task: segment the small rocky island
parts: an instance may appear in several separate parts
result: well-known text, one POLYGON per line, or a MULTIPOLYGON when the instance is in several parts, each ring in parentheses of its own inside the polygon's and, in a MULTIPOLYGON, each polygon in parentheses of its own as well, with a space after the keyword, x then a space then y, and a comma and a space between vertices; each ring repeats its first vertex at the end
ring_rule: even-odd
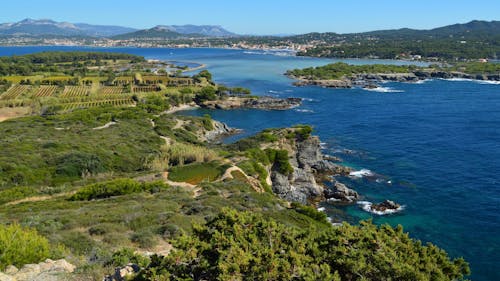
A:
POLYGON ((276 110, 285 110, 300 106, 302 100, 299 98, 277 98, 264 96, 262 97, 236 97, 232 96, 224 99, 205 101, 199 104, 201 107, 211 109, 228 109, 249 108, 253 109, 276 110))
POLYGON ((429 79, 467 79, 485 81, 493 81, 500 82, 500 65, 489 63, 475 63, 459 64, 452 66, 440 66, 434 65, 427 67, 420 67, 412 65, 383 65, 379 64, 369 65, 350 65, 341 62, 319 67, 290 70, 285 73, 288 77, 298 80, 292 84, 296 86, 304 86, 311 85, 329 88, 350 88, 354 87, 373 88, 378 87, 377 83, 388 82, 416 82, 429 79))

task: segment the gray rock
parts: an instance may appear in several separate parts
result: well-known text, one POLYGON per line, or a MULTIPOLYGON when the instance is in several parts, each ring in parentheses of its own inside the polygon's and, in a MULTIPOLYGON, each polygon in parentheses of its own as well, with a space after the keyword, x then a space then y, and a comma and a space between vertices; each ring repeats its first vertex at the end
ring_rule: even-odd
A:
POLYGON ((326 189, 324 194, 327 201, 332 202, 354 203, 359 197, 359 194, 355 191, 349 188, 345 185, 339 182, 335 182, 333 188, 331 189, 326 189))
POLYGON ((307 204, 307 195, 310 192, 304 192, 304 190, 300 190, 293 186, 289 180, 288 176, 282 174, 276 171, 272 171, 271 176, 272 183, 272 188, 274 193, 281 198, 291 202, 298 202, 303 204, 307 204))
POLYGON ((218 140, 222 137, 237 133, 238 131, 239 130, 230 127, 225 123, 214 120, 212 122, 213 126, 213 130, 207 131, 205 134, 205 139, 210 142, 213 142, 218 140))
POLYGON ((301 105, 302 100, 299 98, 285 98, 285 99, 269 97, 261 97, 257 99, 249 99, 243 103, 243 107, 248 108, 262 109, 275 110, 284 110, 296 107, 301 105))
POLYGON ((388 200, 386 200, 378 204, 373 204, 371 207, 371 209, 375 211, 384 212, 388 210, 398 210, 401 206, 401 205, 394 202, 395 201, 388 200))

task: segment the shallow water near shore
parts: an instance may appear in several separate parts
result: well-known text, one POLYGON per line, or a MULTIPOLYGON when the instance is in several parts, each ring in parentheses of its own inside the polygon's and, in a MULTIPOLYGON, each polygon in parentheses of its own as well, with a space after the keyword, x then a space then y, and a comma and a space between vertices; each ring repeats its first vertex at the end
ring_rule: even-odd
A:
MULTIPOLYGON (((322 65, 335 60, 292 57, 281 54, 275 56, 267 52, 246 52, 242 50, 196 49, 84 48, 70 47, 1 47, 0 55, 32 53, 43 50, 107 50, 142 55, 152 59, 205 63, 217 82, 251 88, 254 94, 282 97, 304 97, 303 105, 294 109, 283 111, 245 110, 192 110, 178 114, 201 115, 209 113, 213 118, 245 131, 239 135, 228 138, 227 143, 269 127, 282 127, 302 123, 312 124, 325 146, 325 153, 342 158, 345 164, 357 170, 366 169, 374 173, 373 177, 348 177, 339 179, 363 195, 363 200, 375 203, 388 199, 405 206, 404 210, 396 214, 381 216, 366 212, 358 205, 334 207, 324 203, 325 210, 334 220, 345 219, 353 223, 370 217, 377 223, 402 224, 411 235, 426 242, 432 242, 448 251, 453 257, 464 256, 471 264, 472 280, 500 280, 500 272, 496 269, 500 258, 500 125, 500 85, 466 81, 431 80, 416 84, 396 83, 383 83, 383 87, 392 91, 369 91, 361 89, 326 89, 314 87, 297 88, 290 85, 293 81, 282 75, 287 69, 322 65)), ((351 63, 404 63, 408 62, 367 60, 341 60, 351 63)))

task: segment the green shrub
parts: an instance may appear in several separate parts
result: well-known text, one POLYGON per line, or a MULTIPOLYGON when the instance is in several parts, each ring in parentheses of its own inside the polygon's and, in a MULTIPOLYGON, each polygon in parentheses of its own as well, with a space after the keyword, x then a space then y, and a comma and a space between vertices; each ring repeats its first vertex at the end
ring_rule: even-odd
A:
POLYGON ((136 264, 142 267, 146 267, 149 263, 150 262, 149 258, 143 256, 138 254, 135 254, 133 249, 127 248, 123 248, 113 253, 111 259, 110 265, 117 267, 124 266, 130 263, 136 264))
POLYGON ((300 140, 304 140, 310 137, 311 133, 312 133, 313 129, 310 125, 295 125, 294 128, 296 128, 296 137, 300 140))
POLYGON ((71 196, 69 200, 75 201, 79 201, 97 199, 109 198, 109 197, 143 192, 147 191, 148 192, 154 193, 164 189, 168 188, 168 185, 158 181, 157 182, 141 183, 131 179, 116 179, 114 180, 108 181, 94 184, 82 187, 78 192, 71 196))
POLYGON ((247 157, 256 161, 263 164, 263 165, 267 165, 271 163, 268 156, 266 152, 258 148, 253 148, 246 150, 246 155, 247 157))
POLYGON ((87 174, 96 174, 105 170, 102 162, 100 158, 96 155, 91 154, 82 152, 72 152, 61 157, 58 161, 56 168, 56 174, 69 177, 79 177, 83 176, 87 174))
POLYGON ((13 187, 8 189, 0 191, 0 204, 5 204, 5 203, 25 198, 33 195, 37 193, 35 189, 31 187, 13 187))
POLYGON ((50 248, 48 240, 42 236, 39 235, 36 230, 23 227, 17 224, 13 224, 11 225, 0 225, 0 269, 4 269, 7 265, 13 265, 20 267, 25 264, 32 263, 37 263, 49 257, 50 253, 50 248))
POLYGON ((155 236, 150 230, 146 229, 132 234, 131 237, 131 241, 138 244, 140 248, 146 249, 150 249, 154 247, 157 243, 156 237, 155 236))
POLYGON ((329 223, 327 219, 327 215, 326 214, 315 209, 314 207, 303 205, 299 203, 294 202, 290 204, 292 208, 299 213, 303 214, 317 221, 327 224, 329 223))
POLYGON ((367 280, 462 280, 464 276, 470 273, 467 263, 462 259, 451 260, 444 251, 431 244, 423 246, 421 242, 410 238, 400 226, 395 228, 385 225, 379 227, 369 222, 362 222, 360 226, 353 226, 346 223, 338 227, 325 225, 326 229, 320 232, 290 227, 253 212, 242 212, 224 208, 221 213, 202 226, 194 226, 193 236, 183 236, 173 242, 175 250, 165 257, 153 256, 150 265, 134 280, 354 280, 358 281, 367 280))
POLYGON ((210 115, 209 114, 205 114, 201 120, 204 128, 209 131, 213 130, 214 128, 212 119, 210 115))
POLYGON ((268 158, 271 163, 273 163, 273 168, 277 170, 279 172, 283 174, 288 175, 292 173, 293 172, 293 168, 289 162, 288 152, 289 151, 285 150, 266 149, 265 151, 266 151, 268 158))

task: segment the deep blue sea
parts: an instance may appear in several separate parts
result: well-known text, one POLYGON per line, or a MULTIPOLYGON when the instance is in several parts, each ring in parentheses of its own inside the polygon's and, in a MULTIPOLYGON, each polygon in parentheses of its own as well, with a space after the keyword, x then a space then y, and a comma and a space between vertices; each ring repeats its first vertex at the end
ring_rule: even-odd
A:
MULTIPOLYGON (((226 141, 249 135, 268 127, 280 127, 303 123, 311 124, 325 145, 325 153, 341 157, 345 163, 358 170, 365 169, 376 175, 372 178, 348 178, 342 179, 364 196, 363 200, 374 202, 390 199, 406 206, 399 214, 385 216, 374 215, 364 211, 357 205, 340 208, 345 212, 340 214, 332 207, 327 206, 327 212, 335 219, 345 219, 354 223, 362 219, 372 218, 377 223, 402 224, 412 237, 436 244, 445 249, 454 257, 464 256, 471 265, 473 280, 500 280, 500 85, 466 81, 433 80, 418 84, 386 83, 380 91, 369 91, 361 89, 326 89, 315 87, 292 87, 292 81, 282 74, 288 69, 322 65, 336 60, 301 58, 273 52, 212 49, 171 49, 48 47, 2 47, 0 55, 22 54, 46 50, 94 49, 138 54, 150 58, 191 63, 205 63, 219 83, 250 88, 254 94, 284 97, 300 97, 305 100, 301 107, 285 111, 241 110, 223 111, 196 110, 181 113, 198 115, 208 113, 217 119, 244 130, 242 134, 226 141)), ((351 63, 406 63, 399 61, 356 60, 341 60, 351 63)))

